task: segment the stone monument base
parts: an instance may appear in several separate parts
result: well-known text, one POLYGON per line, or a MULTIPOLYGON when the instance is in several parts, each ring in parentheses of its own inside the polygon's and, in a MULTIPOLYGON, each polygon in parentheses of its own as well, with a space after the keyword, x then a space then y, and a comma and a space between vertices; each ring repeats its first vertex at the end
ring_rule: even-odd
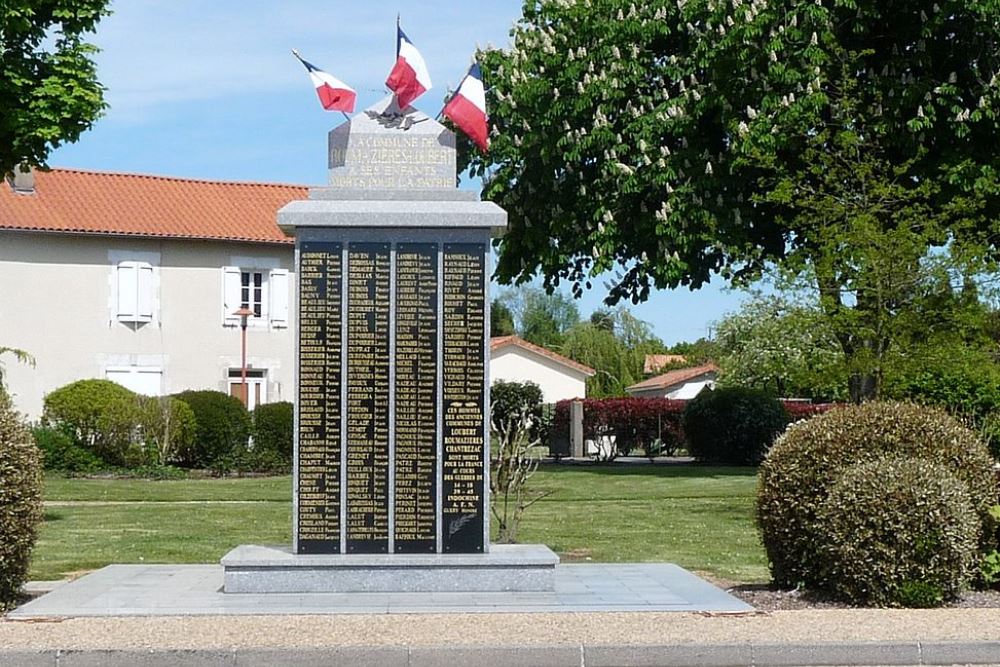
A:
POLYGON ((294 555, 290 548, 244 545, 234 549, 222 558, 225 593, 464 592, 553 592, 555 584, 555 567, 559 561, 558 556, 544 545, 492 545, 489 554, 432 554, 294 555))

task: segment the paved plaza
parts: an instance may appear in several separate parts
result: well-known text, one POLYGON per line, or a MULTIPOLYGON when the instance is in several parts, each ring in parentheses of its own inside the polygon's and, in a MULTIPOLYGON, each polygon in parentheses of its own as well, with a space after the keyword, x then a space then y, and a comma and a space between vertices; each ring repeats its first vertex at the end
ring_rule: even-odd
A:
POLYGON ((673 564, 571 564, 556 566, 556 591, 551 593, 385 593, 231 594, 222 593, 223 571, 218 565, 111 565, 58 588, 10 613, 12 619, 59 617, 179 615, 318 614, 540 612, 744 612, 753 610, 747 604, 673 564))

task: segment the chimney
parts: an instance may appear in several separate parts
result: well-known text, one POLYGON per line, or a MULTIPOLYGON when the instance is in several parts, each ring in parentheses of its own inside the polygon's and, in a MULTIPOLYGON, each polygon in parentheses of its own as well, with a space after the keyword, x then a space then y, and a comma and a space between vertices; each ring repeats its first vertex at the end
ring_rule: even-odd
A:
POLYGON ((15 167, 13 177, 9 179, 11 186, 15 193, 20 194, 33 194, 35 191, 35 183, 34 168, 26 165, 15 167))

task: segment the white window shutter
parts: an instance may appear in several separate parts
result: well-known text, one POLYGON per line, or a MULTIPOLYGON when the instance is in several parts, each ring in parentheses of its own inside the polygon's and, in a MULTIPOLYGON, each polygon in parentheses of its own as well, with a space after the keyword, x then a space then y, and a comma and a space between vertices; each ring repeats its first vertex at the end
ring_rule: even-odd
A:
POLYGON ((222 310, 223 324, 227 326, 238 326, 240 322, 240 317, 232 314, 236 311, 240 309, 242 304, 241 297, 241 269, 238 267, 227 266, 223 268, 223 305, 222 310))
POLYGON ((136 263, 137 280, 136 321, 147 322, 151 322, 154 317, 155 291, 154 286, 154 276, 153 267, 149 264, 144 262, 136 263))
POLYGON ((138 282, 138 263, 133 261, 123 261, 118 264, 116 270, 117 292, 116 317, 118 321, 131 322, 136 322, 138 294, 139 287, 138 282))
POLYGON ((271 325, 277 328, 288 328, 289 305, 288 301, 289 287, 289 272, 284 269, 273 269, 269 274, 268 287, 270 294, 269 312, 271 325))

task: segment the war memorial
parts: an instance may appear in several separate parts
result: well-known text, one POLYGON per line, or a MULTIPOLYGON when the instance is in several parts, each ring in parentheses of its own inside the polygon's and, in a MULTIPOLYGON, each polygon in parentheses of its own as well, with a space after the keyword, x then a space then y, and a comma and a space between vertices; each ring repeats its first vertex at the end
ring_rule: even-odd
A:
POLYGON ((288 548, 240 546, 223 559, 226 593, 392 591, 551 591, 558 557, 545 546, 489 544, 489 314, 489 240, 506 228, 506 213, 493 203, 480 201, 474 192, 457 190, 455 136, 450 130, 411 107, 401 110, 392 95, 329 133, 329 186, 311 189, 309 200, 291 202, 278 212, 278 225, 296 240, 298 332, 293 544, 288 548))

